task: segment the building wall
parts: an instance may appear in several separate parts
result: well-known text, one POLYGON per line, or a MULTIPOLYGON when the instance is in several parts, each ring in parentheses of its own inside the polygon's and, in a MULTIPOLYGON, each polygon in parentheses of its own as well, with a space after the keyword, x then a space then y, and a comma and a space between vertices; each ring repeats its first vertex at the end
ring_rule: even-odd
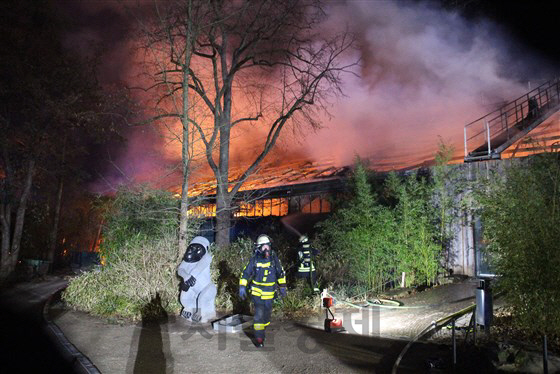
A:
MULTIPOLYGON (((449 249, 445 259, 445 266, 455 274, 470 276, 472 277, 477 276, 477 270, 482 270, 483 264, 477 264, 477 258, 480 262, 483 248, 483 243, 481 239, 481 225, 479 217, 470 213, 467 205, 466 209, 456 211, 456 216, 454 221, 450 228, 452 237, 449 249)), ((456 195, 456 202, 462 201, 465 202, 464 195, 470 193, 473 185, 476 186, 477 180, 481 182, 490 178, 494 178, 504 173, 505 168, 514 162, 519 162, 523 159, 507 159, 503 160, 492 160, 460 164, 452 166, 457 177, 454 179, 454 183, 461 183, 466 186, 470 186, 463 193, 456 195)))
MULTIPOLYGON (((286 186, 264 194, 258 198, 254 197, 246 203, 240 203, 239 210, 232 215, 238 219, 245 217, 252 218, 276 217, 280 218, 294 213, 326 214, 332 210, 328 197, 341 191, 344 184, 342 179, 328 188, 323 184, 319 183, 315 185, 300 185, 296 191, 296 187, 286 186)), ((448 252, 444 256, 444 266, 454 274, 473 277, 477 276, 477 271, 481 266, 477 265, 483 245, 481 238, 481 226, 479 218, 472 215, 468 207, 457 209, 451 214, 455 217, 449 229, 451 234, 448 252)), ((449 187, 452 191, 465 190, 455 195, 455 207, 464 206, 466 196, 477 183, 503 174, 506 167, 512 163, 523 162, 519 157, 514 159, 492 160, 451 165, 453 177, 449 187)), ((215 204, 205 204, 193 208, 191 213, 210 218, 215 216, 215 204)))

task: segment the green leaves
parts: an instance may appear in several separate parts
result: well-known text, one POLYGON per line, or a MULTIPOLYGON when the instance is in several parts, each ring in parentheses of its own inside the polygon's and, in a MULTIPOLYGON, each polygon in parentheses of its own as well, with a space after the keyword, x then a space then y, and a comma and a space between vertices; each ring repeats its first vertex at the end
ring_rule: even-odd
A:
POLYGON ((395 173, 391 173, 387 181, 388 189, 396 196, 397 204, 394 209, 395 229, 392 234, 393 249, 396 259, 395 263, 397 276, 403 272, 407 273, 407 285, 428 284, 435 282, 439 268, 439 258, 442 250, 437 241, 438 235, 437 212, 432 202, 432 197, 434 192, 433 185, 428 182, 426 178, 411 174, 403 178, 397 177, 395 173))
POLYGON ((318 245, 326 250, 319 260, 325 279, 340 283, 360 283, 365 284, 372 288, 379 288, 383 286, 384 279, 388 276, 386 263, 387 243, 386 237, 387 225, 391 225, 391 214, 386 208, 376 203, 375 197, 371 190, 366 169, 359 159, 357 159, 352 180, 353 193, 350 199, 329 219, 323 222, 319 226, 321 232, 319 236, 318 245), (329 270, 329 275, 325 274, 329 270))
POLYGON ((319 269, 323 272, 322 276, 333 283, 365 285, 371 289, 382 290, 390 281, 400 279, 401 272, 407 272, 407 278, 411 285, 433 283, 440 268, 439 261, 441 247, 437 241, 438 234, 437 215, 432 203, 433 187, 427 180, 414 174, 401 178, 394 173, 390 174, 385 183, 386 200, 394 205, 382 205, 378 196, 373 193, 365 167, 358 158, 352 180, 353 194, 331 217, 319 225, 320 232, 317 245, 323 249, 319 269))
POLYGON ((137 245, 146 240, 154 240, 162 237, 170 231, 175 231, 178 226, 179 211, 178 206, 178 200, 173 198, 168 191, 152 190, 141 186, 136 188, 130 188, 122 187, 112 200, 107 200, 103 208, 106 212, 104 216, 105 226, 103 232, 103 240, 101 248, 101 254, 107 260, 107 264, 111 265, 112 256, 123 248, 137 245))
MULTIPOLYGON (((100 272, 85 273, 71 280, 62 297, 73 307, 102 316, 116 316, 137 320, 151 312, 150 308, 146 309, 158 294, 161 301, 161 306, 170 313, 177 313, 180 308, 177 297, 179 280, 176 273, 183 254, 179 252, 177 229, 178 225, 178 200, 174 199, 169 192, 139 187, 135 189, 121 188, 113 199, 101 203, 105 224, 101 253, 107 263, 100 272)), ((190 219, 191 226, 187 232, 191 238, 196 231, 198 221, 190 219)))
POLYGON ((500 276, 498 287, 506 292, 506 297, 513 307, 514 314, 518 323, 529 331, 550 334, 560 334, 560 311, 557 307, 560 296, 560 270, 560 252, 557 247, 560 242, 560 215, 558 211, 560 199, 560 164, 557 153, 536 155, 529 159, 520 160, 505 170, 505 176, 495 175, 477 195, 477 199, 481 206, 481 212, 487 249, 493 256, 495 268, 500 276))
POLYGON ((178 253, 178 241, 175 232, 170 232, 157 239, 136 241, 129 244, 113 255, 111 267, 104 267, 101 271, 84 273, 70 280, 69 285, 63 294, 63 298, 71 307, 105 317, 118 317, 139 320, 146 306, 159 294, 161 306, 170 313, 176 314, 180 309, 177 296, 179 282, 176 273, 181 254, 178 253))

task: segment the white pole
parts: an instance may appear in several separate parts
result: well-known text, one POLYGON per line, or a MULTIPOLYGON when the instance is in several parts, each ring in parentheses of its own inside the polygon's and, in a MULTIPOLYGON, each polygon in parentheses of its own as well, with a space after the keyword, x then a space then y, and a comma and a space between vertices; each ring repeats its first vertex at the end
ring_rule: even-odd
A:
POLYGON ((488 121, 485 121, 487 132, 487 137, 488 151, 488 155, 491 155, 491 150, 490 137, 490 133, 488 121))
POLYGON ((464 130, 464 145, 465 159, 468 155, 467 146, 467 130, 465 125, 464 130))

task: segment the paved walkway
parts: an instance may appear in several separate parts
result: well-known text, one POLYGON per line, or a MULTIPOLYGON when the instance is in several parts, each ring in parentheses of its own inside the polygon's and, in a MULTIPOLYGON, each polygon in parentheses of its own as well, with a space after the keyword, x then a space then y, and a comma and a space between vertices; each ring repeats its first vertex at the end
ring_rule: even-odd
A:
MULTIPOLYGON (((267 340, 264 349, 256 349, 250 341, 251 327, 241 334, 216 333, 209 324, 195 327, 177 316, 168 316, 166 320, 159 323, 139 323, 135 325, 122 325, 110 324, 88 314, 51 307, 52 319, 61 329, 69 340, 94 363, 102 373, 317 373, 389 373, 398 355, 407 343, 409 338, 428 325, 431 321, 472 303, 474 283, 466 283, 462 285, 448 285, 435 292, 431 301, 453 299, 453 303, 423 308, 401 310, 389 309, 337 310, 343 316, 347 334, 328 334, 323 331, 324 314, 320 313, 301 323, 289 321, 273 321, 267 330, 267 340)), ((424 372, 426 357, 449 355, 449 347, 424 344, 416 344, 400 365, 399 373, 424 372)), ((406 301, 410 305, 419 305, 421 298, 413 296, 406 301)))
MULTIPOLYGON (((410 323, 424 326, 424 322, 436 316, 420 309, 400 310, 383 310, 376 313, 369 310, 345 311, 345 326, 350 333, 325 333, 322 329, 323 313, 311 317, 304 323, 295 323, 291 321, 274 321, 267 330, 267 340, 264 349, 256 349, 250 341, 251 327, 239 334, 216 333, 209 325, 193 326, 180 317, 170 316, 158 323, 143 323, 123 325, 111 324, 87 314, 62 308, 59 303, 54 302, 50 304, 49 317, 60 329, 66 338, 103 373, 328 373, 386 373, 390 371, 398 355, 407 343, 407 339, 390 338, 393 336, 405 336, 404 332, 410 330, 410 323)), ((8 300, 29 300, 20 305, 14 301, 13 306, 17 309, 28 309, 31 304, 36 306, 45 300, 45 295, 64 285, 62 280, 52 279, 42 284, 29 284, 21 285, 10 291, 8 300)), ((399 373, 425 372, 425 358, 435 356, 449 356, 449 347, 426 344, 417 344, 404 359, 399 367, 399 373)), ((64 373, 67 367, 51 365, 54 370, 47 369, 40 372, 64 373)), ((470 300, 464 300, 449 308, 455 311, 470 300)), ((448 288, 448 292, 462 298, 461 290, 448 288)), ((47 343, 42 339, 34 349, 38 350, 47 343)), ((17 334, 20 328, 13 328, 10 334, 17 334)), ((24 340, 16 349, 25 349, 24 340)), ((445 314, 447 310, 441 310, 437 313, 445 314)), ((26 322, 18 319, 17 324, 26 322)), ((411 297, 410 304, 416 301, 411 297)))
POLYGON ((43 306, 50 295, 57 290, 65 286, 66 282, 60 279, 52 279, 46 282, 32 282, 17 285, 0 293, 0 319, 2 323, 0 330, 0 373, 73 373, 72 365, 68 361, 54 344, 52 338, 45 328, 43 317, 43 306))
POLYGON ((319 373, 345 373, 388 372, 406 341, 354 336, 346 334, 328 334, 320 330, 288 322, 274 321, 267 329, 267 337, 264 349, 255 349, 250 339, 251 327, 246 332, 237 334, 219 333, 212 330, 210 325, 194 326, 180 318, 170 316, 166 322, 131 325, 111 325, 83 313, 66 311, 53 319, 70 341, 90 359, 102 373, 319 373))

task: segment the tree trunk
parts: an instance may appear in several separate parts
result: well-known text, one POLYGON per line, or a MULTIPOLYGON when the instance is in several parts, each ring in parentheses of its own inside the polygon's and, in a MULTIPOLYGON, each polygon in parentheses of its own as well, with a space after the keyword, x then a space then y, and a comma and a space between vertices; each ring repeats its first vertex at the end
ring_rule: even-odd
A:
POLYGON ((181 118, 182 126, 182 166, 183 176, 181 194, 179 233, 179 252, 182 256, 186 251, 188 244, 188 216, 189 200, 188 195, 190 163, 189 120, 189 97, 188 92, 190 63, 192 55, 192 42, 194 38, 192 15, 192 2, 189 0, 188 7, 187 28, 185 52, 184 63, 182 67, 182 88, 182 114, 181 118))
MULTIPOLYGON (((229 247, 230 241, 231 209, 232 198, 229 193, 229 165, 230 153, 232 96, 231 81, 224 81, 223 107, 222 114, 218 118, 220 126, 219 160, 217 180, 216 207, 216 245, 221 248, 229 247)), ((227 48, 226 38, 224 36, 222 46, 225 55, 227 48)), ((227 71, 227 64, 222 57, 222 69, 227 71)))
POLYGON ((53 267, 56 249, 60 214, 61 209, 62 197, 64 182, 63 178, 61 175, 59 182, 57 194, 57 198, 54 209, 53 227, 52 225, 49 241, 49 247, 48 252, 47 259, 51 264, 51 271, 53 267))
POLYGON ((224 248, 230 245, 230 240, 231 213, 231 204, 229 199, 221 198, 217 199, 216 210, 216 236, 215 241, 216 245, 220 248, 224 248))
MULTIPOLYGON (((13 234, 9 251, 4 252, 4 247, 3 249, 0 270, 0 281, 7 279, 13 272, 18 260, 25 216, 27 206, 27 202, 30 194, 35 166, 35 162, 32 158, 29 162, 23 190, 20 199, 17 211, 13 234)), ((3 243, 4 241, 4 222, 6 218, 4 214, 3 223, 3 243)), ((10 227, 8 227, 7 231, 8 237, 10 232, 10 227)))
MULTIPOLYGON (((183 133, 182 138, 183 142, 182 147, 182 162, 183 176, 181 194, 180 212, 179 233, 179 252, 182 256, 186 251, 188 244, 188 209, 189 205, 188 192, 189 164, 189 143, 188 122, 184 122, 183 127, 183 133)), ((188 115, 186 111, 183 117, 183 121, 188 121, 188 115)), ((188 99, 184 98, 184 102, 188 103, 188 99)), ((183 96, 188 96, 187 94, 183 94, 183 96)))
POLYGON ((32 158, 29 162, 28 167, 24 188, 22 193, 17 211, 13 237, 12 241, 11 250, 12 255, 17 255, 19 253, 24 222, 28 199, 31 191, 33 176, 35 166, 35 162, 32 158))
POLYGON ((8 155, 7 148, 2 148, 2 155, 4 163, 6 177, 2 181, 2 194, 0 197, 0 220, 2 239, 1 243, 0 262, 0 281, 2 281, 5 277, 4 273, 8 266, 8 261, 10 250, 11 236, 12 232, 11 228, 12 208, 8 195, 7 187, 13 178, 13 175, 8 155))
POLYGON ((231 209, 231 200, 228 189, 229 185, 229 154, 230 132, 229 120, 225 125, 222 118, 221 123, 219 153, 220 155, 217 178, 216 209, 216 245, 221 248, 229 247, 230 241, 231 209))
POLYGON ((10 275, 9 267, 10 244, 11 240, 11 205, 6 203, 0 203, 0 221, 2 229, 2 236, 0 260, 0 283, 10 275))
POLYGON ((57 198, 55 204, 54 211, 53 224, 49 238, 49 246, 47 255, 47 259, 50 263, 50 270, 53 270, 57 243, 57 236, 58 232, 59 222, 62 200, 62 196, 64 185, 64 172, 66 152, 66 143, 67 137, 65 136, 63 141, 62 158, 62 172, 60 176, 59 181, 57 193, 57 198))
POLYGON ((97 231, 93 244, 92 244, 90 252, 95 252, 101 236, 102 228, 104 223, 103 220, 99 223, 97 231))

